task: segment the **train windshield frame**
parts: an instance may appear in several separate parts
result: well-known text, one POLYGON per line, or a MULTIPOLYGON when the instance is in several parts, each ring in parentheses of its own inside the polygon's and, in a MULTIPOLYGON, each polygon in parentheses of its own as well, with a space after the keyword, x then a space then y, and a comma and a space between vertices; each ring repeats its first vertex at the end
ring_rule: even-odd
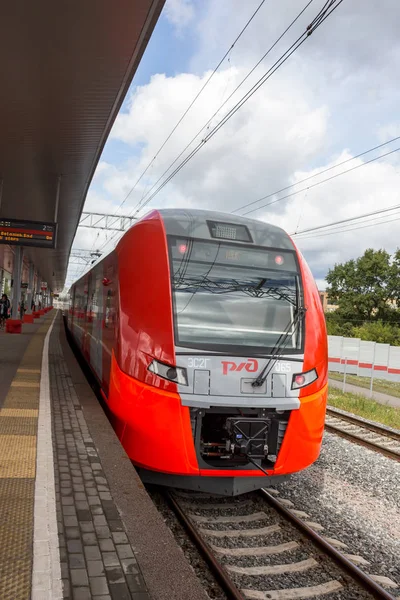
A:
POLYGON ((302 321, 293 326, 297 309, 303 305, 303 290, 299 266, 295 250, 290 250, 244 244, 237 244, 223 240, 208 240, 167 235, 169 252, 175 340, 176 347, 235 354, 269 355, 284 337, 279 355, 301 354, 304 349, 304 325, 302 321))

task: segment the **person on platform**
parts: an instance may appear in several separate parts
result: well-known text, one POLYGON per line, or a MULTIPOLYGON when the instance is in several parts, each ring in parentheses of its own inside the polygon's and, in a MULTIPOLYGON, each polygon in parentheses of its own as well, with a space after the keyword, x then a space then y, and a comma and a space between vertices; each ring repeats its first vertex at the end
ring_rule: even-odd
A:
POLYGON ((22 321, 25 313, 26 308, 25 307, 25 303, 23 299, 20 303, 19 308, 20 316, 20 318, 22 321))
POLYGON ((5 325, 6 320, 9 318, 10 302, 6 294, 3 294, 0 301, 0 328, 3 329, 5 325))

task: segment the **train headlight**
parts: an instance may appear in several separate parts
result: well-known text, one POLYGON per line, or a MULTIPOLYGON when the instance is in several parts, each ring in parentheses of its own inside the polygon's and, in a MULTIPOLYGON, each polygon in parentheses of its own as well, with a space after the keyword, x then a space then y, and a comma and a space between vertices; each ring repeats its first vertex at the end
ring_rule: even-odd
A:
POLYGON ((307 372, 295 374, 293 375, 291 389, 299 389, 307 386, 314 382, 318 377, 316 369, 313 369, 307 372))
POLYGON ((168 365, 160 362, 154 359, 148 367, 149 371, 160 377, 175 383, 182 385, 188 385, 187 374, 185 368, 168 365))

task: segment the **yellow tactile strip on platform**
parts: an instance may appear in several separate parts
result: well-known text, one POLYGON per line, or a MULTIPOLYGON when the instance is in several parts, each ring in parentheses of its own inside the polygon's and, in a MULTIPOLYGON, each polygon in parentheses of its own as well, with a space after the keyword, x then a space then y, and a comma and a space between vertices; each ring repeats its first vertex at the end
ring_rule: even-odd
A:
POLYGON ((0 413, 0 600, 29 600, 31 589, 34 499, 36 460, 36 443, 42 355, 45 336, 53 319, 49 315, 30 341, 9 390, 0 413))
POLYGON ((28 600, 30 593, 32 539, 33 507, 35 479, 31 478, 27 479, 6 478, 0 480, 0 558, 1 562, 0 573, 0 598, 10 600, 28 600))
MULTIPOLYGON (((27 435, 23 433, 22 435, 0 435, 0 483, 3 478, 35 478, 36 441, 36 434, 32 435, 27 435)), ((0 418, 0 424, 4 420, 0 418)))
POLYGON ((38 417, 38 409, 20 408, 22 409, 14 408, 4 408, 0 411, 1 413, 1 417, 38 417))

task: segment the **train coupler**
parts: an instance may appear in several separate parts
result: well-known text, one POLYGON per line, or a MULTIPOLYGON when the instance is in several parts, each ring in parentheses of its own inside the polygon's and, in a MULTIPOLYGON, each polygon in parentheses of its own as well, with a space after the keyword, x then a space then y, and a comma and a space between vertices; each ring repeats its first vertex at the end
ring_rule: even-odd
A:
POLYGON ((268 456, 268 437, 270 426, 270 421, 266 419, 239 417, 241 418, 229 417, 226 421, 226 429, 229 435, 227 442, 227 450, 234 455, 250 459, 263 459, 268 456))

